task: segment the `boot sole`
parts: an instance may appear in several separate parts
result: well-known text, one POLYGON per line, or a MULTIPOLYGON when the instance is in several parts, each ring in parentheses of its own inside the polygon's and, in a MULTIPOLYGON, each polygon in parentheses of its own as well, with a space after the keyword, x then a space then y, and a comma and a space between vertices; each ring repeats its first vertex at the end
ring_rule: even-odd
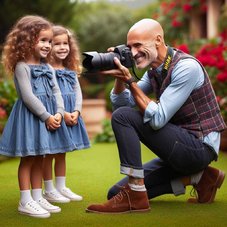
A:
POLYGON ((121 214, 136 213, 143 213, 148 212, 152 209, 148 208, 147 209, 131 210, 120 212, 105 212, 92 210, 86 209, 86 212, 89 213, 104 214, 121 214))

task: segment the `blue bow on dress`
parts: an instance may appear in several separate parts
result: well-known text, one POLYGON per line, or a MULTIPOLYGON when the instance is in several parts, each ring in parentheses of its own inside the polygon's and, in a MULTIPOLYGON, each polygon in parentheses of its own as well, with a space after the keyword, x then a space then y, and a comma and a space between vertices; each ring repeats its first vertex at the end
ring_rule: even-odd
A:
POLYGON ((54 85, 52 71, 48 69, 42 68, 32 68, 31 70, 31 74, 34 79, 33 86, 37 89, 41 82, 43 85, 46 91, 48 96, 51 96, 52 92, 52 87, 54 87, 54 85))
POLYGON ((69 71, 63 70, 56 70, 56 73, 57 77, 63 81, 64 86, 66 86, 67 83, 70 83, 72 86, 75 85, 76 82, 75 77, 75 72, 71 71, 67 70, 69 71))

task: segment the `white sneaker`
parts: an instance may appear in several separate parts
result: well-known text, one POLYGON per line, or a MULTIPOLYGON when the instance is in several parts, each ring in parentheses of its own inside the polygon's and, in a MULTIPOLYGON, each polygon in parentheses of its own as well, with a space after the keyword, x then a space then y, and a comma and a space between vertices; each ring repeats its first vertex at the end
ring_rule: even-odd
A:
POLYGON ((24 207, 20 202, 18 208, 19 213, 30 216, 40 218, 46 218, 50 217, 50 213, 46 210, 41 207, 36 201, 33 200, 29 202, 24 205, 24 207))
POLYGON ((56 213, 61 212, 61 208, 57 206, 55 206, 49 203, 46 199, 42 198, 40 198, 37 202, 40 206, 51 213, 56 213))
POLYGON ((79 195, 78 195, 70 190, 69 188, 64 188, 58 191, 65 197, 68 198, 72 201, 79 201, 83 200, 83 197, 79 195))
POLYGON ((65 197, 58 192, 57 190, 54 190, 50 192, 44 192, 43 197, 50 202, 65 203, 71 202, 70 201, 70 199, 65 197))

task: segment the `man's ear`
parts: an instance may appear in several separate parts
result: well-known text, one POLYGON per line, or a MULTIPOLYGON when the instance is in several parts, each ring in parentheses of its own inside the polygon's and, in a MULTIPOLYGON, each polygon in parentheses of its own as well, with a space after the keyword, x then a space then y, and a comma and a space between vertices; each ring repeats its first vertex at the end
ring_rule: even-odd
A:
POLYGON ((156 40, 155 38, 155 43, 156 47, 160 46, 162 42, 162 36, 161 35, 157 35, 156 40))

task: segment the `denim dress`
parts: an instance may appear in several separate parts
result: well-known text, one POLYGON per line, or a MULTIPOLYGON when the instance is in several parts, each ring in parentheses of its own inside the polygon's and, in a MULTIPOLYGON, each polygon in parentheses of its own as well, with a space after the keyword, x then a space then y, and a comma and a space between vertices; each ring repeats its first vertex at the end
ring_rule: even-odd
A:
MULTIPOLYGON (((76 76, 75 72, 67 69, 57 69, 56 71, 56 75, 57 81, 61 91, 62 95, 64 101, 65 111, 71 113, 75 111, 75 107, 76 103, 79 100, 76 100, 76 92, 78 91, 75 91, 76 83, 80 83, 76 80, 76 76)), ((88 136, 83 119, 82 119, 81 115, 79 115, 77 124, 73 126, 67 126, 70 136, 75 145, 77 150, 84 149, 90 147, 90 144, 88 136)), ((82 102, 82 100, 79 101, 82 102)))
MULTIPOLYGON (((47 130, 45 123, 37 116, 30 111, 20 97, 20 90, 18 93, 19 98, 15 103, 6 124, 0 141, 0 154, 7 156, 16 157, 16 156, 20 157, 41 155, 50 154, 63 153, 67 151, 71 151, 75 149, 75 146, 71 139, 64 121, 61 122, 61 127, 54 131, 47 130)), ((55 86, 53 79, 53 70, 51 71, 47 64, 40 65, 28 65, 30 69, 31 84, 33 93, 42 103, 48 112, 52 115, 56 114, 57 106, 56 98, 53 94, 52 88, 55 86)), ((18 89, 24 89, 19 87, 15 79, 15 84, 18 89)))

